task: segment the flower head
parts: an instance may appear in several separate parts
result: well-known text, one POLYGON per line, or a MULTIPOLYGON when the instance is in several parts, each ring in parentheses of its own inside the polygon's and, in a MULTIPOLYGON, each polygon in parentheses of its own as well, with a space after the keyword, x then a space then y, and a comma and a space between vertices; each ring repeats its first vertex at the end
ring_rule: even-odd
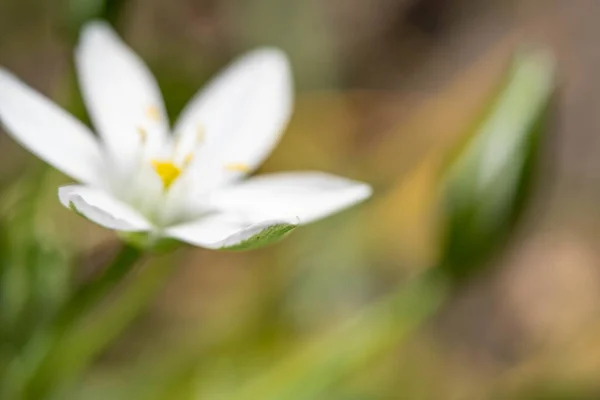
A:
POLYGON ((0 69, 0 119, 12 137, 39 157, 81 183, 58 188, 61 203, 96 223, 113 230, 131 232, 147 232, 209 248, 244 248, 266 243, 281 236, 297 225, 314 221, 367 198, 372 190, 366 184, 318 172, 287 172, 246 178, 271 152, 285 128, 291 115, 293 94, 291 73, 287 58, 280 50, 269 48, 258 49, 242 56, 210 82, 187 105, 171 131, 158 85, 147 67, 117 36, 106 23, 92 22, 83 29, 75 58, 80 85, 87 108, 99 136, 94 135, 87 127, 9 73, 0 69))

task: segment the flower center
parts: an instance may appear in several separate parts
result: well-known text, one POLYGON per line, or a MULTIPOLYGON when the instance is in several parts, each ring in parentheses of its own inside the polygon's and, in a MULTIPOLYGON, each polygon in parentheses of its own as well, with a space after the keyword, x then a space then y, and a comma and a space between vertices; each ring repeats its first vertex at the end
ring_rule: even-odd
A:
POLYGON ((154 170, 161 180, 165 191, 168 190, 175 180, 181 175, 182 169, 175 165, 172 161, 168 161, 152 160, 151 162, 154 170))

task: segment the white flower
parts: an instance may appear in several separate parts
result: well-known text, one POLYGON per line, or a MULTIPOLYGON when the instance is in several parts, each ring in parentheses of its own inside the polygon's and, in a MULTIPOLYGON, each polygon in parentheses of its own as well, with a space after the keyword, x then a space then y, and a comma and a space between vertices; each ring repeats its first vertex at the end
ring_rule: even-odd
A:
POLYGON ((290 68, 286 56, 279 50, 267 48, 253 51, 240 58, 214 79, 184 109, 171 134, 160 91, 152 75, 141 59, 130 50, 104 22, 94 22, 84 27, 76 53, 76 63, 80 85, 89 113, 98 133, 98 138, 83 124, 5 71, 0 69, 0 119, 12 137, 40 158, 82 184, 60 187, 59 196, 61 203, 99 225, 118 231, 150 233, 154 236, 169 237, 207 248, 242 248, 263 244, 282 235, 298 224, 308 223, 350 206, 368 197, 372 191, 368 185, 319 172, 289 172, 265 175, 241 180, 264 160, 275 146, 291 115, 293 92, 290 68))

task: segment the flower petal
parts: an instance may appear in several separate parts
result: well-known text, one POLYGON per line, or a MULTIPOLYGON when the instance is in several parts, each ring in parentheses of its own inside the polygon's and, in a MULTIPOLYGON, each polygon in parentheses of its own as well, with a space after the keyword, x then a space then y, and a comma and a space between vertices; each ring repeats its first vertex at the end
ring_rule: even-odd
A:
POLYGON ((162 146, 167 137, 168 123, 160 90, 152 74, 142 60, 129 48, 125 45, 108 24, 101 22, 93 22, 86 25, 82 32, 75 56, 81 90, 91 117, 111 153, 121 165, 136 158, 131 156, 144 144, 154 149, 162 146))
POLYGON ((211 197, 211 206, 225 212, 233 212, 240 213, 253 220, 275 219, 279 220, 294 221, 298 224, 305 224, 327 216, 357 203, 369 197, 372 191, 369 185, 355 181, 320 172, 286 172, 255 177, 215 192, 211 197))
POLYGON ((193 222, 167 228, 164 233, 170 237, 198 246, 213 249, 236 250, 246 250, 261 247, 279 240, 296 227, 286 221, 271 220, 254 223, 234 214, 223 213, 210 215, 193 222))
POLYGON ((207 85, 189 104, 182 113, 175 127, 175 133, 179 139, 179 148, 186 152, 198 141, 199 149, 189 170, 195 182, 209 189, 227 182, 253 170, 269 155, 283 132, 291 115, 293 98, 292 78, 289 63, 285 54, 278 49, 264 48, 250 52, 236 61, 207 85))
POLYGON ((106 228, 121 231, 147 231, 153 228, 150 223, 142 215, 132 208, 104 191, 84 186, 74 185, 59 187, 59 199, 64 206, 73 210, 88 219, 106 228))
POLYGON ((100 146, 95 138, 88 128, 48 99, 23 83, 5 70, 0 69, 0 118, 8 133, 17 141, 37 156, 74 179, 87 183, 98 183, 101 169, 102 158, 100 146))

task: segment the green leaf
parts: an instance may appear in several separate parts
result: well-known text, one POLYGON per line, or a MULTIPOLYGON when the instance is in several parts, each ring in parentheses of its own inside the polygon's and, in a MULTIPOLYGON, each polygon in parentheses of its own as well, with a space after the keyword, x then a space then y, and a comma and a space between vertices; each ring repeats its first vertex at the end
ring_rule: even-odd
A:
POLYGON ((513 227, 528 196, 539 143, 539 139, 555 87, 553 59, 546 52, 534 51, 517 55, 498 96, 494 100, 488 115, 469 138, 450 164, 443 179, 443 191, 442 198, 446 221, 446 233, 443 251, 442 268, 453 278, 467 277, 488 259, 494 250, 500 247, 513 227))
POLYGON ((331 331, 297 346, 296 350, 243 386, 227 399, 234 400, 303 400, 328 398, 332 385, 360 370, 382 354, 390 351, 405 340, 437 311, 445 299, 447 292, 445 283, 435 274, 427 274, 413 280, 358 312, 355 316, 331 331))
MULTIPOLYGON (((115 340, 147 306, 177 264, 171 258, 164 256, 153 260, 138 270, 136 276, 127 283, 124 278, 138 262, 144 253, 131 246, 124 246, 103 275, 72 297, 69 304, 75 308, 65 307, 53 331, 41 336, 40 343, 50 342, 50 348, 44 351, 41 360, 37 362, 34 356, 25 391, 25 398, 45 398, 52 393, 59 393, 67 388, 75 379, 82 374, 102 351, 115 340), (120 290, 116 290, 118 286, 122 286, 120 290)), ((31 343, 32 353, 36 353, 35 343, 31 343)))
POLYGON ((51 182, 48 178, 48 167, 36 169, 21 179, 3 188, 0 194, 0 298, 1 307, 0 315, 0 398, 16 398, 24 379, 24 365, 22 357, 25 348, 34 336, 49 323, 51 318, 64 302, 69 290, 71 253, 57 237, 53 216, 47 211, 44 194, 51 182))
POLYGON ((221 250, 238 251, 250 250, 262 247, 276 242, 282 239, 297 227, 297 225, 289 224, 276 224, 268 227, 247 239, 235 245, 221 248, 221 250))

